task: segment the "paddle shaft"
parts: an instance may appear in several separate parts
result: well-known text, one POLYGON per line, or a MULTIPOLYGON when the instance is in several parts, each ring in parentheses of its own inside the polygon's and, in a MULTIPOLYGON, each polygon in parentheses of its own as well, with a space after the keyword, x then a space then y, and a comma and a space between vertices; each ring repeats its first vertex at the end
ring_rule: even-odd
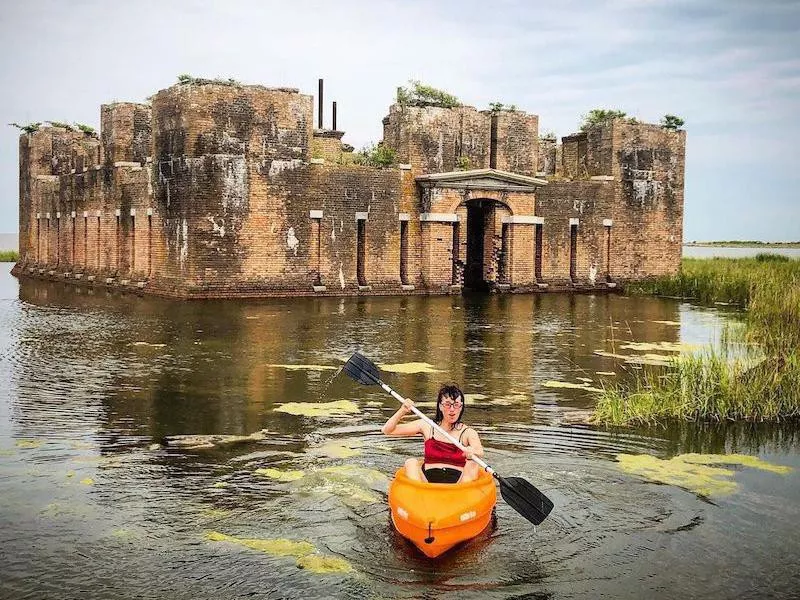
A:
MULTIPOLYGON (((452 443, 461 450, 465 452, 468 449, 460 443, 456 438, 451 435, 440 426, 414 406, 408 407, 419 417, 438 431, 448 439, 452 443)), ((382 381, 378 379, 375 381, 388 393, 405 405, 405 399, 382 381)), ((471 460, 475 462, 487 472, 494 475, 494 470, 485 462, 477 456, 473 456, 471 460)))

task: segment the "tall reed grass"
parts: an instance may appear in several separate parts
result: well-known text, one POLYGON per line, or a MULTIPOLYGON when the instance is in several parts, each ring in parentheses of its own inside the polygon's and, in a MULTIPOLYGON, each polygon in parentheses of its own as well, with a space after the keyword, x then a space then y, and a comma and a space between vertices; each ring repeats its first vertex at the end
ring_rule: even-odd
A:
POLYGON ((608 388, 600 398, 594 416, 596 422, 611 424, 657 423, 673 419, 694 420, 744 420, 771 421, 800 417, 800 261, 764 254, 752 259, 684 259, 680 273, 675 276, 650 281, 630 289, 629 293, 646 293, 686 298, 702 303, 725 302, 743 307, 743 327, 726 329, 720 348, 709 348, 704 353, 679 357, 667 371, 645 370, 631 382, 608 388))
POLYGON ((0 262, 17 262, 19 258, 19 253, 15 250, 0 250, 0 262))

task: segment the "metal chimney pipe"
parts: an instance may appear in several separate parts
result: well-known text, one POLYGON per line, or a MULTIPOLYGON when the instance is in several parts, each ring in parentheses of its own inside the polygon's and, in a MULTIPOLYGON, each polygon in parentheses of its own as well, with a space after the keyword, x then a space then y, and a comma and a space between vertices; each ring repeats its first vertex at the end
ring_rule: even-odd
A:
POLYGON ((318 81, 318 129, 323 129, 323 80, 321 77, 318 81))
POLYGON ((333 130, 337 130, 337 102, 333 100, 332 105, 332 126, 333 130))

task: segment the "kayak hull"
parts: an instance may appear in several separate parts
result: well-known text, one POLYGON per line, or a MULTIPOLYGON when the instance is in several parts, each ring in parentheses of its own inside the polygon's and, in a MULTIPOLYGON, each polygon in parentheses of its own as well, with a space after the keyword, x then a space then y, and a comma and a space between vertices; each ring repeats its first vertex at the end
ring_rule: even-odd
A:
POLYGON ((428 557, 435 558, 455 546, 480 534, 489 524, 496 501, 497 494, 493 476, 483 471, 477 480, 468 483, 440 484, 413 481, 406 476, 404 468, 399 468, 389 486, 388 496, 392 522, 398 533, 409 540, 428 557))

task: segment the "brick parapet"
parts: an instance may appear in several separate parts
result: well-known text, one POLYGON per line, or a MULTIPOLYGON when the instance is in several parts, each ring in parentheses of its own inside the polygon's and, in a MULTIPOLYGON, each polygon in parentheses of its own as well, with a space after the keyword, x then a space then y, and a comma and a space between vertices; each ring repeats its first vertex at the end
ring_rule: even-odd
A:
POLYGON ((101 105, 101 138, 104 151, 105 161, 112 166, 116 163, 123 162, 136 162, 144 164, 153 153, 152 142, 152 110, 150 105, 126 102, 101 105))

